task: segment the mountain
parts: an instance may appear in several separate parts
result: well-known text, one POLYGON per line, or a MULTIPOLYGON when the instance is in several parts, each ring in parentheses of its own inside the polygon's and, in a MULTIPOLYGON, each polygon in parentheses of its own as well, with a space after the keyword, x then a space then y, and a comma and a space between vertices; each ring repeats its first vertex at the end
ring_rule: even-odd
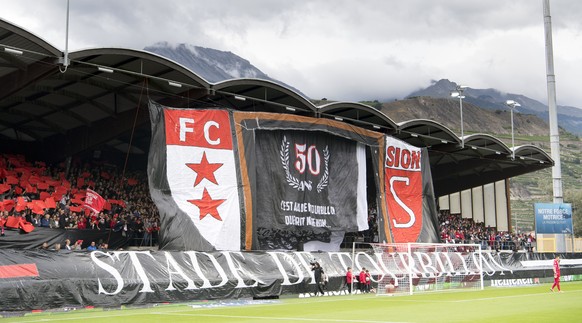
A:
MULTIPOLYGON (((304 96, 302 92, 280 81, 270 77, 251 64, 248 60, 229 52, 186 44, 172 45, 166 42, 160 42, 151 46, 145 47, 144 50, 170 59, 184 66, 211 83, 215 83, 230 79, 245 78, 253 78, 271 81, 291 89, 304 96)), ((495 89, 479 89, 467 88, 464 92, 465 98, 462 102, 481 108, 494 111, 508 111, 509 108, 504 103, 509 99, 519 102, 522 106, 515 110, 522 114, 529 114, 534 115, 548 122, 548 108, 545 104, 522 95, 513 93, 505 93, 495 89)), ((426 105, 428 98, 446 99, 443 104, 451 104, 450 92, 456 88, 457 84, 446 79, 441 79, 432 83, 428 88, 418 90, 408 95, 407 99, 419 97, 423 98, 426 105)), ((558 122, 561 127, 571 133, 582 136, 582 110, 575 107, 565 106, 558 106, 558 122)), ((466 111, 466 120, 471 120, 470 111, 466 111)), ((433 115, 435 121, 444 116, 433 115)), ((489 133, 495 133, 494 129, 490 129, 489 133)), ((482 112, 475 110, 477 116, 482 112)), ((422 109, 422 104, 416 108, 422 109)), ((481 131, 488 131, 486 127, 481 131)), ((478 116, 474 119, 478 121, 478 116)))
MULTIPOLYGON (((504 104, 508 100, 514 100, 522 105, 515 110, 523 114, 532 114, 548 122, 549 117, 548 112, 548 106, 538 101, 532 99, 520 94, 509 93, 505 93, 495 89, 479 89, 467 88, 464 92, 465 99, 463 101, 485 109, 494 110, 506 110, 510 109, 504 104)), ((559 126, 571 133, 578 135, 582 135, 582 110, 578 108, 569 106, 558 106, 558 122, 559 126)), ((424 89, 418 90, 410 94, 407 98, 422 97, 445 98, 451 98, 450 93, 457 87, 457 83, 444 79, 438 81, 434 81, 432 85, 424 89)))
POLYGON ((278 80, 272 78, 267 75, 254 66, 247 60, 231 52, 222 51, 214 49, 185 44, 172 45, 166 42, 160 42, 151 46, 145 47, 143 50, 159 55, 176 62, 184 66, 211 83, 215 83, 231 79, 246 78, 253 78, 267 80, 284 86, 293 90, 302 95, 300 91, 278 80))
MULTIPOLYGON (((379 107, 382 112, 397 123, 415 119, 429 119, 440 123, 460 135, 460 111, 458 101, 450 98, 440 98, 433 96, 415 96, 406 99, 383 103, 379 107)), ((511 133, 510 111, 506 110, 484 109, 470 102, 463 102, 463 121, 465 134, 476 133, 484 133, 507 139, 511 133)), ((529 136, 548 136, 549 132, 548 124, 533 114, 514 113, 514 132, 517 137, 529 136)))

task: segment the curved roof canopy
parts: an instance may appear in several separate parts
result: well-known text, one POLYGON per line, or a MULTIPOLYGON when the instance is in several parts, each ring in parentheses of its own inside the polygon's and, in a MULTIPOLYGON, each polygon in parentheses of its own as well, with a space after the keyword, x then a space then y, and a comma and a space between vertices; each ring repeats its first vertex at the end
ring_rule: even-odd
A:
POLYGON ((319 106, 319 111, 321 116, 335 119, 354 124, 354 125, 373 130, 391 134, 396 132, 398 127, 395 122, 383 113, 372 107, 364 104, 351 102, 335 102, 319 106))
POLYGON ((383 113, 365 104, 350 102, 334 102, 317 107, 306 98, 291 89, 273 82, 259 79, 236 79, 212 84, 178 63, 148 52, 118 48, 98 48, 68 53, 69 65, 65 64, 65 54, 38 37, 8 22, 0 20, 0 124, 0 143, 4 149, 23 152, 37 159, 58 161, 81 152, 110 147, 135 153, 148 152, 151 134, 147 100, 179 108, 222 107, 238 110, 297 114, 307 116, 335 119, 396 137, 412 145, 428 148, 435 192, 438 196, 549 167, 553 165, 551 158, 542 150, 534 146, 517 146, 515 152, 493 136, 480 134, 459 138, 451 130, 432 120, 412 120, 397 124, 383 113))
POLYGON ((295 91, 271 81, 258 79, 234 79, 212 84, 213 94, 217 97, 214 101, 221 105, 234 108, 243 111, 254 111, 280 113, 293 113, 312 117, 316 115, 316 107, 308 100, 295 91))

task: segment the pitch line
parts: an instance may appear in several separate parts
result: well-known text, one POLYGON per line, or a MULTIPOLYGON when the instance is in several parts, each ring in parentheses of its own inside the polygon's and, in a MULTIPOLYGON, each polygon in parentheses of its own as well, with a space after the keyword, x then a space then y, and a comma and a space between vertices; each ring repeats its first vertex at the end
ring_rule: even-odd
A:
MULTIPOLYGON (((517 295, 501 296, 493 297, 481 298, 464 300, 450 301, 455 303, 462 302, 467 302, 476 301, 491 300, 509 298, 514 298, 528 296, 533 296, 553 294, 552 292, 549 291, 545 292, 536 293, 528 294, 517 295)), ((577 293, 582 291, 582 290, 574 290, 570 291, 563 291, 563 293, 577 293)), ((559 294, 558 292, 554 292, 554 293, 559 294)))
POLYGON ((155 312, 150 314, 163 315, 190 316, 195 317, 213 317, 217 318, 248 319, 272 320, 287 321, 300 321, 327 322, 366 323, 408 323, 406 322, 382 321, 370 320, 355 320, 335 319, 313 318, 284 317, 255 316, 230 315, 212 314, 198 314, 176 313, 171 313, 155 312))

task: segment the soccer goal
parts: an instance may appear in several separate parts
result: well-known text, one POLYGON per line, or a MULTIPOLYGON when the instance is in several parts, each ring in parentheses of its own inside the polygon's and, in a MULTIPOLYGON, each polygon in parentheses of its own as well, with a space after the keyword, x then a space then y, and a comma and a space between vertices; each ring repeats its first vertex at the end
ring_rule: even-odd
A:
POLYGON ((402 243, 400 244, 370 244, 373 248, 378 264, 383 273, 377 276, 378 284, 376 291, 377 295, 397 295, 427 292, 461 290, 483 290, 483 262, 480 245, 476 244, 444 244, 422 243, 402 243))

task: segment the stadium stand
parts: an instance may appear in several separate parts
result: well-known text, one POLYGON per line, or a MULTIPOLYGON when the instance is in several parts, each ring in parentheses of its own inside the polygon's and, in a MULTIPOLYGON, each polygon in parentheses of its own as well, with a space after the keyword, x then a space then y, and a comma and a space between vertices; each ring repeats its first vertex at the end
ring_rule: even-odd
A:
MULTIPOLYGON (((17 228, 29 231, 37 227, 57 228, 71 230, 111 230, 115 232, 121 231, 126 240, 126 246, 156 246, 159 229, 159 212, 150 197, 145 172, 136 170, 123 175, 116 165, 102 161, 73 159, 68 166, 64 162, 53 166, 42 161, 28 161, 21 155, 2 154, 0 158, 0 206, 2 226, 17 228), (82 206, 86 188, 93 189, 106 199, 103 211, 95 214, 82 206)), ((486 226, 482 223, 475 223, 472 219, 462 218, 461 214, 452 214, 444 209, 439 215, 441 242, 450 244, 469 243, 481 244, 483 250, 523 250, 531 252, 536 239, 532 233, 499 232, 493 227, 486 226)), ((372 205, 369 211, 369 230, 347 235, 347 241, 377 242, 378 230, 375 209, 372 205)))
POLYGON ((150 197, 145 172, 133 171, 123 175, 116 166, 105 162, 73 160, 67 165, 63 163, 51 165, 41 161, 28 161, 21 155, 2 154, 0 158, 0 198, 1 224, 16 228, 25 229, 24 225, 33 225, 29 230, 39 227, 73 230, 110 230, 121 233, 126 239, 126 246, 151 246, 156 244, 159 227, 159 214, 150 197), (88 188, 98 192, 106 201, 101 212, 95 213, 83 207, 85 195, 88 188))
POLYGON ((454 244, 465 243, 480 244, 483 250, 496 250, 494 251, 509 250, 515 251, 522 250, 531 252, 535 242, 535 235, 532 233, 519 233, 503 231, 497 231, 495 227, 485 226, 484 223, 477 223, 468 218, 463 218, 461 214, 452 214, 446 210, 441 210, 439 217, 441 242, 445 243, 454 244))

